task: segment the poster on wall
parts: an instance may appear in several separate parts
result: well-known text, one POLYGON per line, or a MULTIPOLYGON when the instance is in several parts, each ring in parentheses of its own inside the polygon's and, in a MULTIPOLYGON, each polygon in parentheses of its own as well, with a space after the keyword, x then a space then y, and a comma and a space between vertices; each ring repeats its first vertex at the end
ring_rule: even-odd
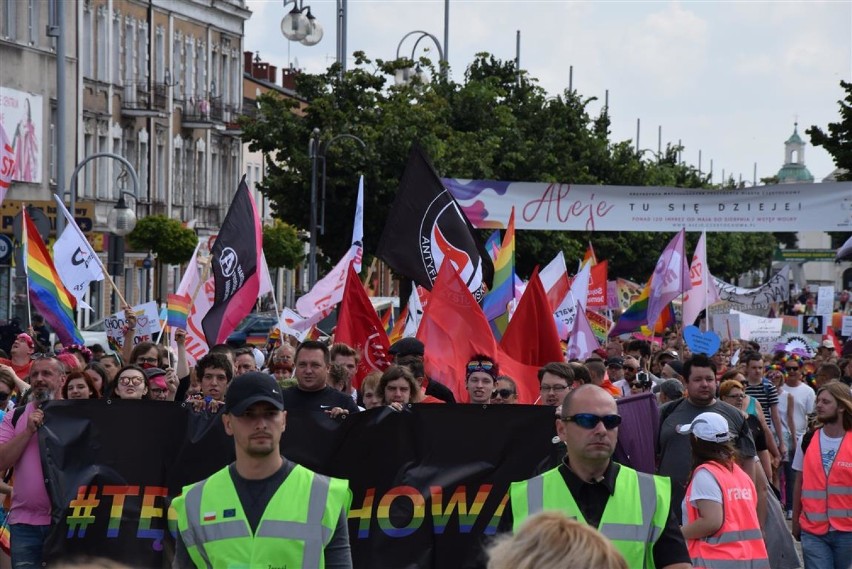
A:
POLYGON ((11 142, 15 156, 15 166, 12 177, 12 181, 35 183, 40 183, 42 179, 42 170, 44 162, 44 137, 43 96, 4 87, 0 87, 0 121, 11 142))

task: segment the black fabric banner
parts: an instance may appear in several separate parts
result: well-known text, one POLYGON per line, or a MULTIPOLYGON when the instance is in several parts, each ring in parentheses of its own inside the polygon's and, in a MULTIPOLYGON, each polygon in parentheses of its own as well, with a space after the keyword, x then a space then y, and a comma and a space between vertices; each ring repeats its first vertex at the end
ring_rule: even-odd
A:
POLYGON ((397 272, 427 289, 431 289, 444 258, 449 258, 477 301, 481 301, 486 289, 491 287, 494 273, 493 263, 480 240, 474 235, 472 226, 453 196, 444 186, 423 149, 416 142, 412 147, 398 190, 377 248, 377 256, 385 261, 397 272))
MULTIPOLYGON (((446 569, 481 566, 481 542, 495 533, 510 481, 526 479, 556 463, 563 447, 552 442, 555 433, 553 408, 524 406, 419 405, 399 413, 383 407, 336 421, 321 413, 289 413, 281 452, 290 459, 320 473, 349 479, 353 498, 348 522, 355 568, 409 567, 446 569)), ((45 426, 39 432, 46 477, 54 509, 54 523, 46 548, 50 560, 66 554, 98 554, 138 567, 169 567, 176 525, 174 514, 168 519, 168 502, 185 485, 204 478, 234 460, 233 441, 225 435, 219 416, 196 415, 181 405, 152 401, 91 401, 54 401, 45 406, 45 426)))

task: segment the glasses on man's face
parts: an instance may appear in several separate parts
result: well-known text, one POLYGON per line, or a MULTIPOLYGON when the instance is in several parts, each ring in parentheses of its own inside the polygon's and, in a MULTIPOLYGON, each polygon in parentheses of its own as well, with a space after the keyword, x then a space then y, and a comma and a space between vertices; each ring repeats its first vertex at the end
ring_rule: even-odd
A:
POLYGON ((489 371, 493 368, 494 364, 490 361, 472 361, 467 364, 467 368, 468 372, 473 372, 479 370, 489 371))
POLYGON ((53 352, 49 351, 47 352, 38 352, 31 354, 30 359, 33 361, 44 359, 55 359, 57 355, 53 352))
POLYGON ((584 429, 590 430, 595 428, 600 421, 604 426, 607 430, 611 430, 619 426, 622 421, 622 417, 614 414, 601 416, 588 413, 581 413, 570 416, 563 417, 561 421, 568 422, 573 422, 584 429))
POLYGON ((567 389, 567 385, 563 385, 541 385, 540 390, 542 393, 551 392, 559 393, 567 389))
POLYGON ((123 376, 118 379, 119 384, 123 386, 131 386, 129 385, 138 386, 144 384, 144 378, 137 376, 123 376))
POLYGON ((792 366, 794 367, 787 367, 784 369, 788 372, 797 372, 801 369, 797 366, 792 366))
POLYGON ((492 392, 491 397, 493 399, 499 395, 502 399, 507 399, 515 394, 514 390, 508 389, 497 389, 492 392))
POLYGON ((138 364, 154 364, 158 363, 159 359, 156 357, 149 357, 141 356, 135 359, 138 364))
POLYGON ((627 371, 631 371, 636 372, 640 368, 631 366, 625 365, 624 364, 623 369, 627 371))

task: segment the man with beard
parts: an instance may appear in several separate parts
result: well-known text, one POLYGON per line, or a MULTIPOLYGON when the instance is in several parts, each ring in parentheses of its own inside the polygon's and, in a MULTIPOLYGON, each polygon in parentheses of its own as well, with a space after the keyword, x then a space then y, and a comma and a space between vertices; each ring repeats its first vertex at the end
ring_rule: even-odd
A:
POLYGON ((16 475, 15 487, 12 496, 12 504, 8 519, 11 537, 11 558, 13 567, 24 566, 42 567, 44 542, 49 532, 51 521, 51 506, 45 485, 38 442, 37 431, 44 423, 43 404, 52 399, 61 399, 61 389, 65 379, 64 366, 51 354, 34 354, 29 374, 31 388, 30 401, 21 409, 6 414, 0 426, 0 472, 14 467, 16 475))
POLYGON ((556 510, 598 529, 624 557, 629 567, 652 567, 672 569, 687 569, 691 567, 689 555, 682 535, 672 512, 680 505, 671 501, 670 482, 668 478, 641 473, 612 461, 621 421, 615 399, 606 391, 595 385, 583 385, 568 393, 564 399, 561 415, 556 421, 556 430, 567 449, 567 455, 559 466, 527 481, 511 483, 509 507, 501 522, 501 528, 516 530, 527 517, 545 510, 556 510))
POLYGON ((347 481, 320 475, 290 461, 280 454, 279 444, 286 425, 286 413, 280 387, 270 375, 251 371, 234 379, 227 391, 222 418, 226 433, 235 439, 236 461, 205 480, 184 488, 182 495, 173 501, 178 517, 178 536, 174 567, 318 567, 350 569, 352 564, 348 535, 347 518, 350 499, 347 481))
POLYGON ((19 379, 25 380, 29 374, 32 363, 30 358, 36 348, 33 340, 27 333, 19 333, 16 338, 10 349, 10 359, 0 358, 0 364, 4 364, 10 366, 19 379))

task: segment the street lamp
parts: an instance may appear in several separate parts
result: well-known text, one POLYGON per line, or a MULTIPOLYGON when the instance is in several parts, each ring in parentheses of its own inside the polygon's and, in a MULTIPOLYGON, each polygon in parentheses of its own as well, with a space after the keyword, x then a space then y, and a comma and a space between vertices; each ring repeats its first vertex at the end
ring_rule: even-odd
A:
POLYGON ((292 10, 284 16, 281 22, 281 32, 289 41, 297 41, 307 46, 312 46, 317 44, 323 38, 323 28, 311 13, 310 6, 304 6, 304 0, 284 0, 285 7, 292 2, 293 6, 292 10))
MULTIPOLYGON (((416 30, 406 34, 400 41, 397 47, 396 54, 396 60, 400 60, 400 51, 405 40, 412 35, 419 34, 412 48, 411 53, 410 60, 414 61, 415 54, 418 44, 425 38, 431 39, 438 51, 442 76, 446 79, 448 71, 448 64, 446 60, 440 43, 434 35, 425 31, 420 30, 416 30)), ((410 67, 397 70, 395 74, 395 85, 404 85, 410 83, 415 77, 421 82, 426 82, 426 77, 418 63, 414 67, 410 67)))
POLYGON ((97 158, 108 158, 120 161, 125 168, 117 179, 121 184, 118 204, 108 214, 108 226, 111 232, 122 237, 128 234, 136 227, 136 213, 130 209, 125 201, 124 196, 128 195, 138 201, 139 185, 137 173, 130 162, 117 154, 109 153, 98 153, 87 157, 78 164, 72 174, 70 182, 70 204, 72 216, 75 210, 76 202, 76 184, 78 174, 87 163, 97 158), (129 173, 133 186, 133 193, 124 190, 124 180, 129 173))
POLYGON ((309 259, 309 289, 313 288, 317 280, 317 232, 324 234, 326 179, 326 154, 329 147, 338 140, 345 139, 350 139, 359 143, 362 149, 366 151, 366 145, 363 140, 353 134, 342 134, 335 136, 326 142, 320 141, 321 133, 319 128, 314 128, 309 139, 309 156, 312 166, 311 185, 309 259), (318 188, 318 163, 321 159, 322 163, 322 181, 321 202, 319 201, 318 188), (318 224, 318 216, 321 220, 318 224))

